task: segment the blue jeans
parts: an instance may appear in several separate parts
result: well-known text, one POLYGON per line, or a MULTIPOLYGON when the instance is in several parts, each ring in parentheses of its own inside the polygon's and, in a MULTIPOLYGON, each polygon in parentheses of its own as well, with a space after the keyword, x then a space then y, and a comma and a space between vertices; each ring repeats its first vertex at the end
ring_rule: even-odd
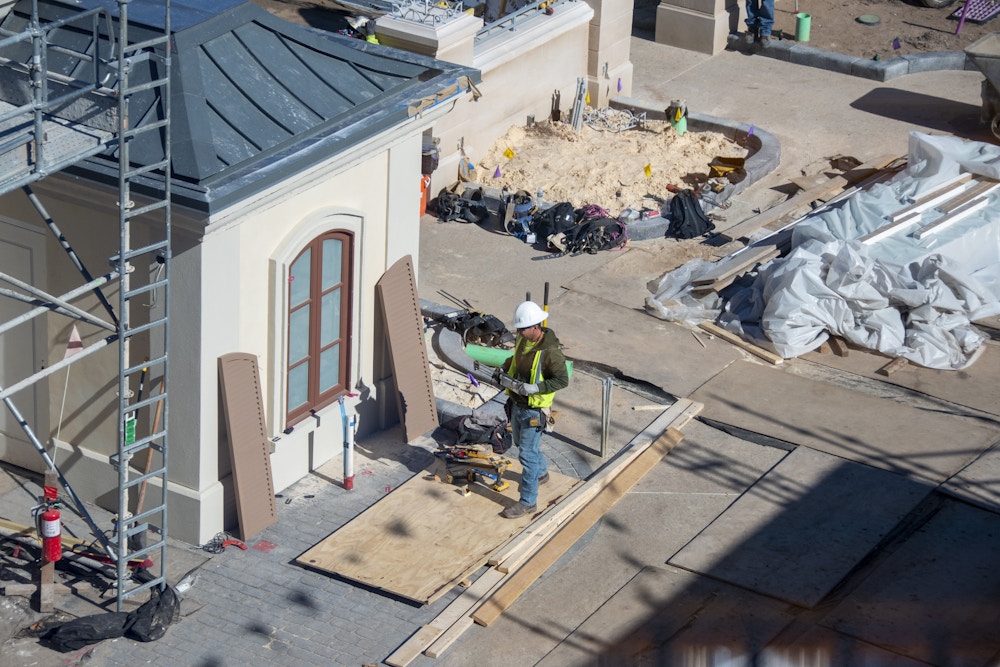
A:
POLYGON ((770 35, 774 24, 774 0, 746 0, 745 6, 747 15, 746 24, 749 30, 757 30, 761 36, 770 35))
POLYGON ((520 407, 512 404, 511 416, 512 438, 514 443, 518 448, 518 459, 522 466, 522 478, 520 488, 520 503, 527 505, 536 505, 538 492, 538 479, 547 472, 547 464, 544 457, 540 451, 540 442, 544 424, 542 415, 538 409, 520 407), (531 420, 535 420, 537 425, 531 425, 531 420))

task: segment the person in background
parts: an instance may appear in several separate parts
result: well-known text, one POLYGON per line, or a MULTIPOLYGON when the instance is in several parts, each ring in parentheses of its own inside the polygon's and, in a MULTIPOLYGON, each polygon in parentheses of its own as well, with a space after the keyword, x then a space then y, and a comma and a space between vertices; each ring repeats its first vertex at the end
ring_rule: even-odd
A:
POLYGON ((569 380, 565 357, 555 333, 543 325, 548 314, 533 301, 524 301, 515 310, 513 326, 517 332, 513 354, 506 363, 497 370, 496 379, 508 395, 508 404, 513 443, 518 447, 518 457, 522 467, 519 501, 506 508, 500 516, 513 519, 535 512, 539 486, 545 484, 549 478, 546 461, 540 450, 541 435, 547 424, 555 392, 568 386, 569 380))
POLYGON ((747 39, 758 45, 765 46, 769 44, 774 23, 774 0, 745 0, 747 33, 747 39))

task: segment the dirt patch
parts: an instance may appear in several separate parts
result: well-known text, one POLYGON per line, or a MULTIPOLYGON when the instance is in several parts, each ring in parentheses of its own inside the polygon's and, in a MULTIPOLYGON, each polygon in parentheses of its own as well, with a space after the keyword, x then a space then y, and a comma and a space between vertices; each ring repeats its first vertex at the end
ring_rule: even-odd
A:
MULTIPOLYGON (((894 57, 923 53, 960 50, 989 33, 1000 29, 1000 21, 993 19, 984 24, 977 24, 967 19, 957 35, 958 20, 948 17, 965 4, 959 1, 942 8, 928 8, 918 0, 860 0, 849 2, 842 0, 776 0, 776 28, 791 39, 795 38, 797 21, 795 7, 810 15, 810 35, 808 46, 862 58, 886 60, 894 57), (860 17, 876 17, 877 25, 869 25, 860 21, 860 17)), ((970 13, 980 5, 990 5, 988 0, 970 6, 970 13)))
POLYGON ((642 125, 619 132, 593 129, 585 123, 577 133, 568 123, 545 121, 528 126, 514 126, 494 143, 477 165, 477 179, 483 184, 512 191, 526 190, 532 194, 542 191, 544 200, 550 202, 568 201, 579 207, 596 203, 615 215, 625 208, 642 209, 659 209, 670 196, 668 185, 685 186, 707 177, 711 160, 716 156, 742 158, 748 151, 717 132, 685 132, 682 136, 666 121, 645 121, 642 125))

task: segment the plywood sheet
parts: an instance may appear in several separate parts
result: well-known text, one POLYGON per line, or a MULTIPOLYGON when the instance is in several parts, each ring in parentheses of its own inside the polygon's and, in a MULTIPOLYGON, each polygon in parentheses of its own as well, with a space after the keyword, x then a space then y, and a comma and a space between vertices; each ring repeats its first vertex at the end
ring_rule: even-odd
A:
POLYGON ((376 285, 376 294, 381 308, 390 350, 390 358, 397 391, 397 402, 406 440, 408 443, 439 426, 427 351, 423 335, 423 328, 412 258, 408 255, 399 260, 385 272, 376 285))
MULTIPOLYGON (((517 501, 521 467, 516 462, 504 475, 511 483, 505 491, 498 493, 479 483, 471 485, 472 494, 464 495, 465 485, 448 484, 432 479, 442 468, 434 466, 407 481, 353 520, 298 557, 296 563, 333 574, 424 605, 433 602, 452 588, 463 578, 482 566, 493 552, 530 523, 530 518, 511 520, 502 518, 499 513, 509 504, 517 501)), ((550 470, 550 482, 540 488, 539 514, 552 507, 580 481, 550 470)))
POLYGON ((910 474, 938 483, 955 473, 1000 438, 1000 425, 941 410, 927 410, 856 392, 825 382, 815 381, 770 367, 741 361, 734 363, 692 394, 690 398, 704 404, 704 417, 884 469, 910 474))
POLYGON ((241 538, 246 542, 277 519, 263 402, 256 356, 248 353, 230 353, 218 359, 220 390, 227 429, 241 538))
POLYGON ((989 510, 1000 512, 1000 444, 994 444, 992 447, 944 483, 940 489, 944 492, 950 494, 989 510))
POLYGON ((671 559, 668 563, 805 607, 813 607, 865 557, 932 489, 931 485, 802 447, 794 450, 671 559))
POLYGON ((824 619, 824 623, 838 631, 877 645, 895 647, 902 653, 927 664, 970 665, 995 664, 1000 650, 1000 595, 1000 570, 997 566, 997 555, 1000 551, 1000 516, 950 499, 941 510, 884 561, 824 619))
POLYGON ((674 568, 646 567, 541 661, 538 667, 571 667, 602 664, 629 665, 752 664, 755 652, 761 648, 793 619, 793 612, 787 604, 674 568))
POLYGON ((831 354, 809 353, 802 358, 819 364, 897 385, 946 401, 1000 416, 1000 382, 996 382, 1000 374, 1000 345, 988 342, 979 358, 969 367, 960 371, 934 370, 910 364, 888 376, 878 374, 877 370, 886 364, 888 360, 885 356, 852 348, 847 358, 831 354))
POLYGON ((838 633, 818 625, 814 625, 802 634, 790 633, 788 637, 781 637, 765 649, 758 664, 780 666, 807 665, 812 664, 838 666, 892 667, 927 667, 926 663, 914 660, 848 635, 838 633))

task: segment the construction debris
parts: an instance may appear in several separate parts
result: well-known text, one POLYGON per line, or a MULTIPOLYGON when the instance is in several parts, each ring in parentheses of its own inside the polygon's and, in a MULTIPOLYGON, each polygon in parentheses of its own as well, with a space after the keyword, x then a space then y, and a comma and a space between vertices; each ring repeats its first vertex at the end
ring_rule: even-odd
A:
POLYGON ((805 192, 725 232, 731 239, 744 235, 761 222, 776 223, 822 195, 834 194, 824 205, 715 265, 697 259, 662 277, 646 304, 647 311, 662 319, 695 322, 717 320, 726 332, 786 359, 819 348, 832 334, 851 344, 934 369, 960 369, 973 362, 985 337, 971 326, 971 321, 1000 313, 1000 221, 990 205, 1000 196, 1000 147, 913 132, 907 170, 899 170, 903 161, 886 157, 856 168, 824 185, 805 192))

